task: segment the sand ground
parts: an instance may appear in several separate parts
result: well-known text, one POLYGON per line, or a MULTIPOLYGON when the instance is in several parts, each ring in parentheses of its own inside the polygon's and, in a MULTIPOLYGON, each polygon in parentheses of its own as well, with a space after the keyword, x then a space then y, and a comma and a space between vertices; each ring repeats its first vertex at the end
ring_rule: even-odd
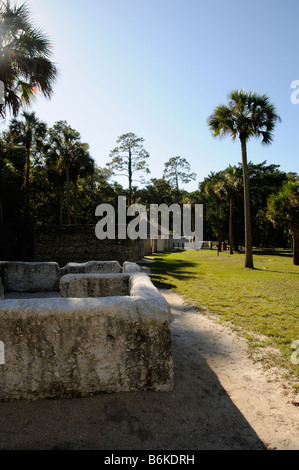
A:
POLYGON ((261 363, 253 361, 249 356, 246 343, 227 325, 218 323, 217 319, 203 314, 189 305, 179 296, 170 290, 161 290, 172 310, 172 331, 175 383, 174 391, 164 393, 149 392, 105 394, 84 398, 64 400, 21 401, 0 403, 0 450, 16 449, 37 450, 60 449, 73 450, 176 450, 299 450, 299 407, 294 405, 294 391, 275 370, 264 370, 261 363))

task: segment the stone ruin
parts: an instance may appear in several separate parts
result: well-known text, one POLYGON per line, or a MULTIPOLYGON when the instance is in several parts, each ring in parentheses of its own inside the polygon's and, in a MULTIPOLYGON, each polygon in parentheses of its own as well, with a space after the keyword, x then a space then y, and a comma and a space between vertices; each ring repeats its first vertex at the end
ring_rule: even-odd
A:
POLYGON ((168 304, 153 284, 149 276, 143 273, 136 263, 125 262, 122 267, 117 261, 91 261, 83 264, 71 263, 62 268, 56 263, 0 262, 0 400, 56 398, 85 396, 101 393, 140 391, 169 391, 173 389, 173 365, 170 328, 171 314, 168 304))

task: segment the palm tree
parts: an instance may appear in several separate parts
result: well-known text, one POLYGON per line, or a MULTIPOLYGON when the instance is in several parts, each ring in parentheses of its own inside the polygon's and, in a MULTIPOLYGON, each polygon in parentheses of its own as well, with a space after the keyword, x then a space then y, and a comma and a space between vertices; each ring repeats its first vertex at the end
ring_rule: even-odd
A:
POLYGON ((16 174, 16 170, 12 162, 6 157, 6 153, 4 145, 2 140, 0 140, 0 224, 3 223, 3 199, 11 181, 16 174))
POLYGON ((243 90, 235 90, 229 94, 229 101, 228 105, 221 105, 216 108, 213 113, 208 119, 208 125, 210 129, 215 137, 220 137, 228 135, 234 140, 238 137, 241 143, 243 173, 244 193, 245 234, 245 268, 253 268, 252 243, 251 221, 250 208, 250 195, 249 180, 247 160, 247 142, 252 137, 261 137, 263 145, 272 143, 272 135, 276 122, 280 119, 276 112, 275 108, 269 101, 267 96, 251 92, 247 93, 243 90))
POLYGON ((299 176, 294 181, 290 180, 285 183, 279 193, 271 195, 268 200, 268 205, 267 216, 269 220, 271 220, 274 226, 283 225, 287 223, 291 232, 293 243, 293 265, 299 265, 299 176))
POLYGON ((44 32, 40 29, 33 26, 30 20, 30 13, 29 9, 25 3, 20 6, 12 6, 10 0, 0 2, 0 55, 1 59, 0 68, 0 79, 3 83, 5 88, 5 103, 0 105, 0 114, 4 119, 6 112, 6 107, 10 110, 15 118, 23 105, 29 105, 34 102, 39 93, 49 99, 53 93, 53 86, 56 80, 58 73, 56 66, 50 61, 51 51, 51 45, 44 32))
POLYGON ((70 170, 70 177, 74 184, 74 223, 77 224, 78 208, 78 179, 81 177, 85 177, 89 176, 93 174, 95 169, 95 163, 93 159, 89 153, 89 148, 88 144, 84 143, 79 143, 76 147, 73 152, 71 165, 70 170))
POLYGON ((70 226, 71 222, 70 201, 70 183, 71 181, 70 172, 75 153, 80 142, 80 134, 69 126, 66 121, 59 121, 49 130, 49 141, 48 145, 50 150, 46 158, 56 162, 56 167, 59 167, 65 176, 66 186, 67 212, 67 222, 70 226))
POLYGON ((227 202, 229 206, 229 234, 230 254, 233 254, 233 242, 234 244, 233 235, 233 211, 236 198, 240 193, 241 183, 240 178, 238 174, 238 169, 234 166, 230 165, 227 169, 221 172, 221 176, 220 180, 217 184, 215 190, 216 193, 219 197, 227 202))
POLYGON ((9 132, 13 143, 21 145, 25 147, 26 155, 26 164, 25 187, 25 214, 28 216, 30 205, 30 194, 29 190, 30 176, 31 156, 33 151, 37 152, 41 150, 43 143, 43 139, 45 138, 47 131, 47 125, 36 117, 35 112, 28 113, 24 111, 22 114, 23 120, 12 119, 9 128, 9 132))
POLYGON ((220 222, 219 221, 219 196, 218 192, 219 182, 219 173, 216 174, 212 172, 211 173, 204 183, 204 189, 205 193, 213 199, 215 203, 216 211, 217 234, 217 244, 218 242, 217 250, 218 256, 222 248, 221 247, 220 222))
MULTIPOLYGON (((70 198, 71 188, 71 183, 73 180, 75 187, 75 202, 74 213, 75 223, 77 223, 77 184, 79 176, 86 176, 92 174, 94 170, 94 162, 89 153, 89 145, 80 141, 80 133, 70 127, 66 121, 59 121, 49 130, 49 141, 47 145, 46 164, 50 172, 57 172, 56 181, 60 181, 60 224, 62 220, 62 181, 66 182, 67 217, 67 223, 71 225, 71 202, 70 198)), ((54 174, 51 176, 54 178, 54 174)))
POLYGON ((59 214, 58 218, 60 227, 63 223, 63 196, 64 192, 65 172, 64 168, 60 159, 56 152, 52 150, 48 143, 45 147, 45 163, 47 172, 47 176, 48 180, 52 182, 54 186, 58 191, 58 200, 59 214))

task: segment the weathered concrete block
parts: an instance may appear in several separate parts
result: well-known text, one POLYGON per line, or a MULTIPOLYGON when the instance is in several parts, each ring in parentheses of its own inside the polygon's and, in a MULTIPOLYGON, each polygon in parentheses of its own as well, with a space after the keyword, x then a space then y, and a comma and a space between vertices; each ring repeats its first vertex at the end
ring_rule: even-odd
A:
POLYGON ((0 367, 0 399, 4 400, 24 398, 29 399, 55 398, 85 396, 101 392, 138 391, 152 390, 157 391, 169 391, 173 389, 173 368, 170 327, 171 316, 168 304, 151 282, 149 277, 142 274, 137 274, 130 277, 131 296, 80 299, 64 298, 9 300, 5 299, 0 302, 0 339, 4 352, 0 367))
POLYGON ((140 266, 135 263, 131 262, 124 262, 123 267, 123 272, 126 273, 134 273, 141 272, 141 270, 140 266))
POLYGON ((91 261, 84 263, 69 263, 61 269, 61 275, 63 276, 69 274, 77 274, 81 273, 85 274, 92 273, 106 274, 111 273, 121 273, 122 271, 121 265, 116 261, 91 261))
POLYGON ((60 269, 58 264, 53 262, 45 263, 17 262, 4 262, 0 262, 0 271, 5 291, 10 292, 49 292, 58 290, 60 277, 60 269))
POLYGON ((119 296, 129 296, 129 284, 130 274, 118 274, 69 274, 62 277, 60 281, 60 297, 77 298, 96 297, 119 296))

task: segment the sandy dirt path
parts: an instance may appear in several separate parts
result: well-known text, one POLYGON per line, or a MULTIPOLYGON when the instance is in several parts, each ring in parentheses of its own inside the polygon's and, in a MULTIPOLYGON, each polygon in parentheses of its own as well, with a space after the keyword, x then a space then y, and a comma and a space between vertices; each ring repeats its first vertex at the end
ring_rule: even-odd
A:
POLYGON ((173 335, 176 344, 176 337, 180 338, 180 347, 182 351, 188 350, 190 355, 201 356, 216 376, 227 394, 249 424, 268 449, 299 450, 299 407, 294 405, 295 400, 293 388, 285 382, 275 369, 265 370, 260 363, 252 360, 249 356, 246 341, 238 336, 228 325, 219 323, 215 318, 207 316, 192 308, 179 296, 171 291, 161 291, 171 307, 173 315, 173 335))

